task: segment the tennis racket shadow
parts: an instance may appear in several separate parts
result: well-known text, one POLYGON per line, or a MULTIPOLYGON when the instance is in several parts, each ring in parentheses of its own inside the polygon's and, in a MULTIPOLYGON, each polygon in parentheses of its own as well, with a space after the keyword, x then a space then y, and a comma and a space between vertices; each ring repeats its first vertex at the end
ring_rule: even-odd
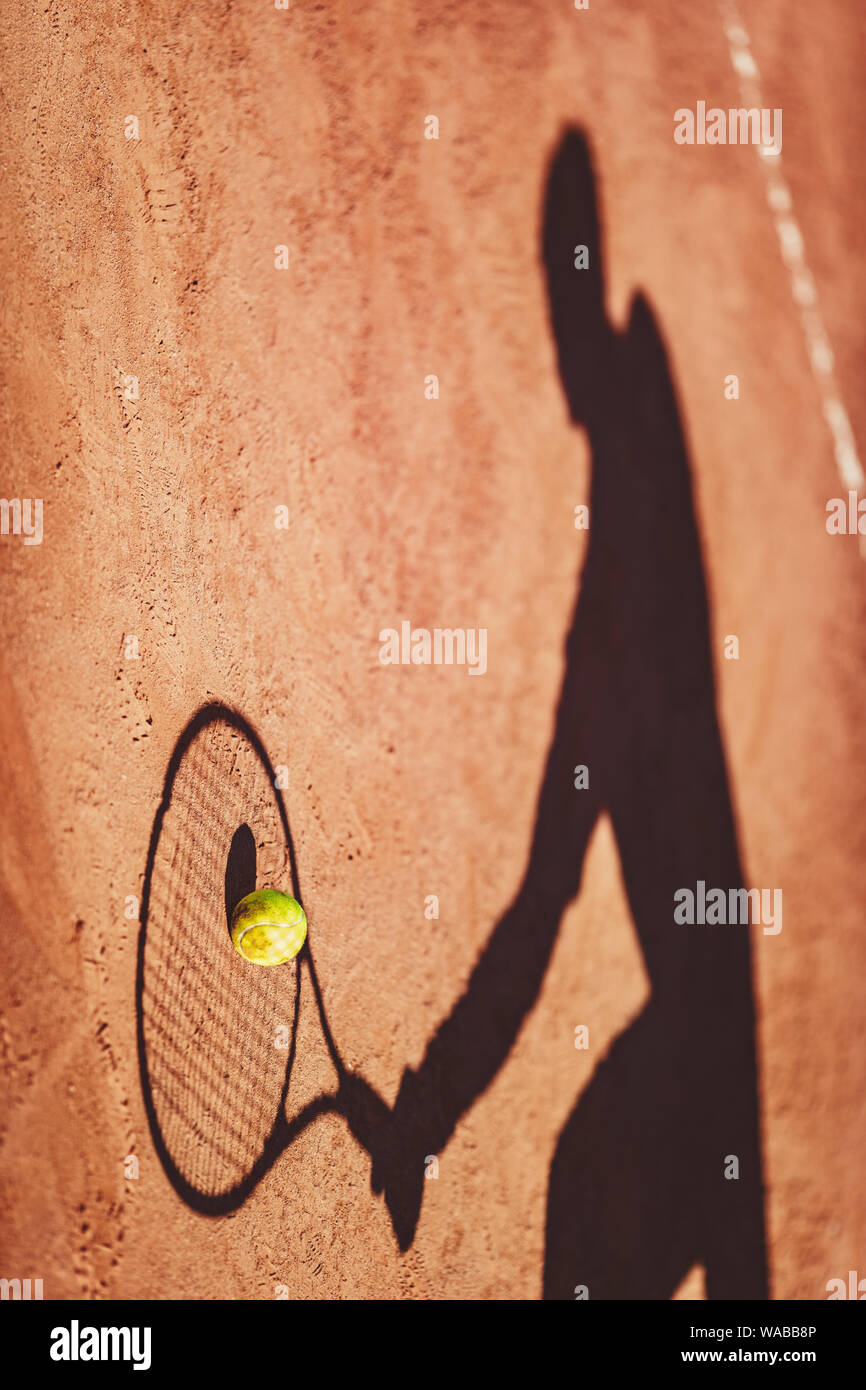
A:
POLYGON ((136 980, 137 1039, 141 1088, 151 1136, 164 1171, 181 1200, 204 1215, 219 1216, 237 1209, 299 1135, 319 1117, 331 1113, 342 1115, 354 1137, 372 1156, 379 1150, 390 1119, 390 1109, 361 1075, 346 1068, 332 1035, 308 939, 292 965, 268 971, 249 965, 231 946, 228 926, 235 903, 258 886, 287 885, 303 901, 295 849, 285 804, 261 738, 241 713, 220 702, 203 706, 182 730, 169 763, 150 837, 142 892, 136 980), (335 1087, 318 1095, 292 1114, 290 1100, 304 978, 315 999, 322 1036, 337 1078, 335 1087))

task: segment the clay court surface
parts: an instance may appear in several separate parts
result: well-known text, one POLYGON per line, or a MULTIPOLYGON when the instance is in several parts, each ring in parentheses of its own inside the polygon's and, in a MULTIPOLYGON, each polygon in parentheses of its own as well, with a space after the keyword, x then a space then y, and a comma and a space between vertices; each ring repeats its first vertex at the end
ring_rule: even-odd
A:
MULTIPOLYGON (((826 501, 847 493, 756 149, 675 144, 675 109, 742 104, 724 13, 713 5, 400 1, 272 4, 51 3, 10 8, 3 18, 3 497, 44 499, 43 543, 2 535, 2 1018, 2 1276, 43 1278, 46 1298, 535 1298, 586 1283, 595 1297, 825 1299, 827 1280, 865 1269, 866 566, 855 537, 826 534, 826 501), (225 920, 231 892, 276 880, 299 888, 310 923, 309 952, 277 978, 232 956, 225 920), (783 930, 675 927, 659 914, 669 890, 715 874, 784 893, 783 930), (380 630, 415 626, 487 630, 487 668, 381 665, 380 630), (594 305, 564 287, 571 233, 591 248, 594 305), (722 1177, 727 1153, 742 1157, 740 1187, 722 1177), (590 790, 572 787, 576 763, 589 764, 590 790), (574 529, 578 505, 591 506, 590 531, 574 529)), ((832 386, 863 456, 866 241, 864 22, 859 5, 741 0, 765 106, 784 109, 783 171, 834 361, 832 386)))

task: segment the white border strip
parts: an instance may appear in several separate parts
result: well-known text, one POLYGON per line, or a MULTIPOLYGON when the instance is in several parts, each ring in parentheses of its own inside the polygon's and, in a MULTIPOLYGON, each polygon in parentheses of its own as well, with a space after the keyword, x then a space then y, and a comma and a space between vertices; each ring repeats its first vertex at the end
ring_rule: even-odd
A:
MULTIPOLYGON (((816 285, 806 260, 804 240, 794 213, 791 190, 781 171, 781 154, 776 154, 772 146, 757 145, 756 149, 763 166, 767 183, 767 199, 773 215, 783 260, 789 270, 793 300, 798 310, 814 377, 818 386, 824 417, 833 438, 835 457, 840 478, 845 488, 861 491, 866 483, 848 414, 840 395, 834 372, 834 356, 819 307, 816 285)), ((763 108, 759 71, 751 51, 750 40, 733 0, 721 0, 722 17, 732 65, 738 78, 742 104, 747 107, 763 108)), ((861 537, 860 553, 866 558, 866 548, 861 537)))

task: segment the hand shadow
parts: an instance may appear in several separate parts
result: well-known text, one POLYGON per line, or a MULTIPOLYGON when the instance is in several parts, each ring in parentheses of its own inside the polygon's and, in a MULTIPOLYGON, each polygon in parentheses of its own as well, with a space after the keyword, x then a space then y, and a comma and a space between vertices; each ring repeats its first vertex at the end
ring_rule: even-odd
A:
POLYGON ((565 656, 565 672, 526 871, 515 900, 499 921, 454 1010, 437 1031, 417 1072, 405 1071, 392 1117, 373 1147, 372 1184, 384 1193, 401 1248, 411 1245, 420 1212, 425 1156, 441 1153, 463 1114, 496 1076, 539 993, 564 910, 579 889, 587 842, 600 812, 608 811, 618 846, 622 875, 651 987, 648 1004, 601 1060, 559 1137, 549 1174, 543 1295, 571 1299, 582 1284, 591 1298, 668 1298, 696 1262, 705 1265, 708 1298, 765 1298, 767 1290, 755 1035, 748 927, 679 926, 673 922, 674 892, 704 879, 709 887, 739 888, 743 879, 715 700, 708 606, 687 453, 664 346, 646 298, 636 295, 624 333, 606 320, 599 220, 590 152, 583 133, 569 129, 560 141, 549 170, 544 213, 543 253, 560 375, 571 419, 587 431, 592 455, 589 544, 565 656), (588 766, 590 789, 574 789, 574 767, 588 766), (589 269, 574 269, 574 247, 588 247, 589 269), (739 1178, 724 1177, 728 1155, 738 1157, 739 1178))

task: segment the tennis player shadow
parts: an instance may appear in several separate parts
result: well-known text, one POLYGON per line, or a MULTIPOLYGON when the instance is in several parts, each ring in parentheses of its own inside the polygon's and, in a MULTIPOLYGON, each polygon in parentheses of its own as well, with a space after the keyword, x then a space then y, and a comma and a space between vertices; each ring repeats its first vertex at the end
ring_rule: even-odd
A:
POLYGON ((543 257, 560 378, 571 421, 586 432, 592 455, 589 544, 564 655, 564 677, 523 881, 472 972, 465 992, 432 1039, 418 1071, 405 1071, 388 1134, 373 1168, 373 1188, 384 1192, 401 1248, 412 1243, 421 1206, 425 1156, 442 1152, 460 1119, 494 1079, 538 997, 565 908, 578 893, 588 841, 601 813, 608 814, 617 842, 622 876, 651 990, 646 1007, 601 1059, 559 1136, 549 1174, 543 1296, 573 1299, 583 1285, 592 1299, 668 1299, 696 1263, 705 1266, 707 1297, 759 1299, 768 1296, 754 1012, 748 928, 674 925, 674 892, 699 882, 737 889, 743 877, 715 696, 708 600, 686 448, 664 344, 647 298, 637 293, 622 332, 606 318, 600 222, 590 153, 584 134, 572 128, 563 135, 549 168, 543 219, 543 257), (588 767, 589 788, 574 789, 576 766, 588 767), (574 268, 576 246, 588 247, 588 270, 574 268), (724 1177, 729 1155, 738 1158, 739 1179, 724 1177))
MULTIPOLYGON (((206 705, 194 716, 175 746, 151 836, 142 899, 137 998, 141 1082, 153 1139, 169 1179, 186 1202, 211 1216, 237 1209, 302 1129, 324 1113, 339 1113, 372 1158, 371 1186, 383 1193, 400 1248, 412 1245, 421 1209, 427 1157, 443 1152, 461 1118, 498 1074, 539 994, 565 909, 579 891, 587 845, 601 814, 608 814, 616 839, 624 885, 650 984, 649 1002, 599 1062, 559 1136, 549 1173, 543 1296, 572 1299, 579 1286, 596 1298, 668 1298, 696 1263, 705 1266, 708 1298, 764 1298, 768 1292, 750 940, 742 927, 684 927, 673 924, 673 893, 698 882, 734 889, 744 883, 715 698, 708 601, 685 442, 663 341, 646 298, 637 294, 623 332, 607 321, 594 176, 586 139, 569 129, 550 162, 544 211, 543 255, 559 371, 571 421, 586 431, 592 454, 589 543, 564 654, 564 674, 525 873, 513 902, 497 923, 459 1001, 435 1033, 417 1070, 405 1069, 393 1111, 361 1076, 343 1065, 329 1025, 309 939, 298 960, 297 1022, 303 968, 308 974, 338 1083, 289 1120, 283 1115, 295 1054, 293 1034, 277 1119, 256 1163, 230 1191, 213 1195, 196 1190, 177 1169, 160 1128, 148 1074, 143 1022, 143 979, 152 874, 162 823, 180 762, 198 733, 216 720, 248 738, 273 787, 274 774, 259 736, 239 713, 223 705, 206 705), (589 269, 574 269, 574 246, 588 247, 589 269), (589 788, 574 789, 575 766, 589 768, 589 788), (730 1155, 739 1159, 738 1180, 723 1176, 730 1155)), ((225 913, 255 884, 255 844, 243 824, 234 833, 225 873, 225 913)), ((286 808, 276 791, 297 896, 303 900, 286 808)))

